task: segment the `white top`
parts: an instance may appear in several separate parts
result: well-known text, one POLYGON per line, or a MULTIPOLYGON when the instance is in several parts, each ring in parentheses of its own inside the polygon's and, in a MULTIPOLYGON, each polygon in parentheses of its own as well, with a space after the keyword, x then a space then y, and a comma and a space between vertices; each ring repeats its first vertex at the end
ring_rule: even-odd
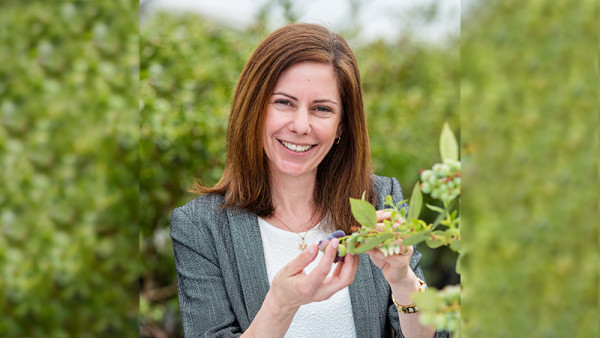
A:
MULTIPOLYGON (((286 334, 285 338, 306 337, 356 337, 356 334, 349 291, 347 287, 332 295, 329 299, 319 302, 302 305, 296 313, 286 334)), ((297 257, 301 252, 298 247, 301 242, 301 237, 296 233, 280 229, 276 227, 259 217, 258 221, 260 229, 269 283, 271 285, 275 274, 290 261, 297 257)), ((331 234, 320 230, 318 223, 315 227, 305 233, 300 233, 303 237, 306 233, 305 244, 317 243, 331 234)), ((319 250, 317 258, 304 269, 307 274, 315 268, 323 255, 319 250)), ((337 264, 333 265, 329 275, 333 272, 337 264)))

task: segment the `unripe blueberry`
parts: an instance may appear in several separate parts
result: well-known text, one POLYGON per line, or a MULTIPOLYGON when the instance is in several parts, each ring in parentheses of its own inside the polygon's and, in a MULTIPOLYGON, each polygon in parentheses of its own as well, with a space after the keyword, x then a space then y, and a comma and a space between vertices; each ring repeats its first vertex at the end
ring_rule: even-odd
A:
POLYGON ((456 171, 460 171, 461 169, 461 163, 462 162, 458 161, 456 162, 455 163, 454 169, 455 173, 456 171))
POLYGON ((346 254, 346 248, 343 244, 339 244, 337 250, 337 256, 342 257, 344 257, 346 254))
POLYGON ((433 172, 430 170, 424 170, 421 174, 420 178, 422 182, 426 182, 429 181, 432 176, 434 176, 433 172))
POLYGON ((426 194, 427 194, 431 192, 431 185, 427 182, 423 182, 421 185, 421 191, 426 194))
POLYGON ((439 177, 439 176, 443 176, 441 172, 442 172, 442 165, 443 164, 437 163, 433 165, 432 170, 435 175, 439 177))
POLYGON ((450 159, 445 159, 443 163, 449 166, 451 171, 454 172, 460 170, 460 161, 458 161, 450 159))
POLYGON ((435 186, 437 183, 437 176, 432 174, 428 179, 428 181, 427 181, 430 185, 435 186))
POLYGON ((450 192, 449 194, 446 190, 445 192, 441 193, 440 198, 440 200, 447 201, 451 200, 450 199, 450 192))
POLYGON ((441 176, 448 176, 451 172, 450 166, 446 164, 442 164, 441 167, 440 172, 441 176))

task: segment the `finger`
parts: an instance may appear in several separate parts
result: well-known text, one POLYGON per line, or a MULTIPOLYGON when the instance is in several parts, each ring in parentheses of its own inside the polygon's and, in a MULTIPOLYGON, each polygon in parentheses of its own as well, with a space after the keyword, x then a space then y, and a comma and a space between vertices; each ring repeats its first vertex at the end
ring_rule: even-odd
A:
POLYGON ((411 245, 410 245, 407 247, 401 244, 400 253, 400 255, 405 256, 412 256, 412 255, 414 251, 414 247, 411 245))
POLYGON ((323 282, 331 270, 332 265, 335 257, 337 253, 337 248, 339 241, 336 237, 330 241, 330 242, 320 260, 319 264, 313 269, 309 275, 309 282, 311 286, 316 287, 323 282))
POLYGON ((337 263, 335 268, 331 276, 332 278, 336 278, 339 277, 340 273, 345 265, 345 261, 343 262, 339 262, 337 263))
MULTIPOLYGON (((382 222, 386 219, 391 220, 392 212, 387 210, 379 210, 377 211, 376 212, 377 218, 377 222, 382 222)), ((402 216, 398 215, 397 220, 396 218, 395 226, 397 226, 397 224, 402 224, 406 222, 406 221, 402 216)))
POLYGON ((318 252, 316 243, 314 243, 304 250, 294 259, 287 264, 284 268, 287 275, 294 275, 300 273, 305 268, 313 261, 314 261, 317 256, 318 252))
POLYGON ((359 256, 349 254, 345 256, 345 259, 341 270, 340 271, 339 277, 346 286, 352 283, 356 274, 358 267, 359 256))
POLYGON ((317 298, 322 299, 326 299, 335 293, 351 284, 354 280, 358 267, 359 256, 347 255, 343 263, 338 263, 338 265, 332 276, 325 279, 321 285, 317 292, 317 298))
POLYGON ((379 249, 373 249, 366 252, 375 265, 381 268, 383 267, 386 261, 386 257, 383 254, 379 249))
POLYGON ((411 256, 414 250, 413 246, 412 245, 406 246, 404 246, 403 241, 403 239, 400 239, 396 242, 399 246, 399 251, 397 254, 397 255, 404 256, 411 256))
POLYGON ((377 222, 383 222, 383 220, 388 219, 390 219, 392 214, 390 211, 384 210, 379 210, 376 212, 377 218, 377 222))
POLYGON ((380 248, 376 247, 376 248, 369 250, 366 252, 373 260, 373 258, 379 260, 385 259, 385 255, 381 252, 380 248))

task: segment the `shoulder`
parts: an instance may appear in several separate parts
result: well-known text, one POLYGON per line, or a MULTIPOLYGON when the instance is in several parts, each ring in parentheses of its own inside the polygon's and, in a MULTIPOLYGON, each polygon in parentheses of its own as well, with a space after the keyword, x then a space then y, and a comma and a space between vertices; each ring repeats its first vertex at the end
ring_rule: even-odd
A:
POLYGON ((214 220, 225 217, 225 209, 221 207, 224 199, 222 195, 208 194, 194 199, 182 206, 175 208, 171 216, 171 227, 196 227, 200 224, 212 224, 214 220))
POLYGON ((387 195, 391 195, 395 203, 399 202, 403 199, 403 195, 401 186, 397 179, 393 177, 387 177, 383 176, 373 175, 372 180, 377 199, 377 203, 378 209, 382 208, 387 195))
POLYGON ((221 206, 224 200, 223 196, 214 194, 207 194, 198 197, 190 201, 184 205, 177 208, 173 211, 184 212, 190 214, 205 213, 214 209, 222 209, 221 206))

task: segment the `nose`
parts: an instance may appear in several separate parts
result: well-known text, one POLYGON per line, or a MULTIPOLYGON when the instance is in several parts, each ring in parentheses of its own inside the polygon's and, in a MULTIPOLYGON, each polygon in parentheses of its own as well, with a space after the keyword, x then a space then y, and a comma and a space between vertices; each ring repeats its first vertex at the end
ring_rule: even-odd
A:
POLYGON ((306 134, 310 133, 311 129, 308 109, 301 108, 296 110, 293 115, 292 120, 289 124, 289 130, 298 134, 306 134))

